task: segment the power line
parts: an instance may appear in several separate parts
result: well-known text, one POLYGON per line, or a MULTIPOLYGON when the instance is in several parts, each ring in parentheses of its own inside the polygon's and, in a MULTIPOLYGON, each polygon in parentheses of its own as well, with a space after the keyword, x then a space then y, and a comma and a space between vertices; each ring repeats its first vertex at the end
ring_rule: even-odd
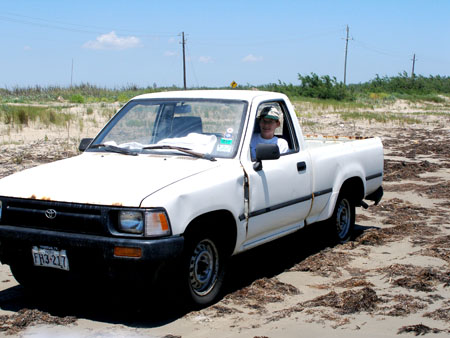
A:
POLYGON ((333 29, 318 33, 301 36, 297 36, 277 38, 269 38, 271 39, 256 37, 251 39, 251 41, 239 41, 239 37, 235 38, 231 38, 229 37, 225 38, 215 37, 198 39, 194 39, 190 42, 193 44, 199 44, 211 46, 211 45, 230 46, 244 46, 269 45, 283 44, 304 41, 326 36, 333 35, 341 31, 341 29, 333 29))
POLYGON ((199 87, 199 83, 197 78, 195 70, 194 65, 192 61, 192 56, 190 52, 190 47, 189 49, 187 43, 186 46, 186 50, 188 54, 188 59, 190 66, 191 71, 192 69, 192 73, 194 77, 195 81, 197 85, 197 87, 199 87))
POLYGON ((143 31, 139 31, 120 28, 118 29, 114 29, 110 27, 106 27, 89 25, 84 25, 54 20, 50 20, 41 18, 22 15, 13 13, 3 12, 0 16, 0 21, 12 22, 22 24, 40 27, 74 32, 79 33, 102 34, 106 31, 113 30, 125 35, 125 33, 130 34, 131 33, 140 37, 172 37, 177 35, 173 33, 148 33, 143 31))
POLYGON ((67 31, 75 32, 80 33, 101 34, 102 32, 90 30, 73 28, 65 27, 52 24, 48 24, 29 21, 1 16, 0 15, 0 20, 3 21, 18 23, 23 24, 40 27, 43 28, 48 28, 67 31))
POLYGON ((379 48, 374 46, 370 46, 366 43, 360 40, 354 39, 353 39, 355 46, 355 47, 359 47, 376 53, 379 54, 394 57, 400 58, 404 58, 405 57, 404 53, 403 55, 398 53, 384 50, 382 50, 379 48))

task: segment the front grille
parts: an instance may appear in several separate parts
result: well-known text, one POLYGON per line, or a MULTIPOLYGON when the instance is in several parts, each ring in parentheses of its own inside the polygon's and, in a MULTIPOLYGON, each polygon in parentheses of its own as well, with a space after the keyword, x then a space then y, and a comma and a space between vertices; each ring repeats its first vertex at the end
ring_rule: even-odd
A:
POLYGON ((108 234, 108 209, 104 207, 70 203, 24 199, 9 199, 3 199, 3 209, 1 221, 2 224, 41 229, 69 232, 73 232, 91 234, 108 234))

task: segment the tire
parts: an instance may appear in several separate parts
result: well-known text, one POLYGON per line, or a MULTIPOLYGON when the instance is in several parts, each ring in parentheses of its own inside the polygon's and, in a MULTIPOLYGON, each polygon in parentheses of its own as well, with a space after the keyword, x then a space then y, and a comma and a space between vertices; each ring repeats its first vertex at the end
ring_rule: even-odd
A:
POLYGON ((184 260, 184 277, 187 288, 187 295, 194 306, 199 307, 205 307, 215 302, 219 297, 221 293, 225 274, 225 258, 224 251, 220 242, 216 236, 204 234, 203 236, 197 234, 191 238, 187 238, 187 243, 184 260))
POLYGON ((355 223, 355 204, 351 198, 345 193, 340 193, 336 202, 335 208, 331 217, 327 222, 333 241, 340 243, 344 243, 348 241, 351 237, 355 223))
POLYGON ((36 267, 21 261, 11 262, 10 267, 11 272, 17 282, 25 288, 31 291, 36 290, 54 290, 69 286, 70 281, 68 273, 64 271, 55 270, 51 268, 41 267, 36 267))
POLYGON ((20 285, 27 288, 31 287, 33 284, 33 280, 37 280, 33 276, 32 270, 30 266, 26 266, 26 265, 14 262, 15 263, 10 263, 10 269, 13 276, 20 285))

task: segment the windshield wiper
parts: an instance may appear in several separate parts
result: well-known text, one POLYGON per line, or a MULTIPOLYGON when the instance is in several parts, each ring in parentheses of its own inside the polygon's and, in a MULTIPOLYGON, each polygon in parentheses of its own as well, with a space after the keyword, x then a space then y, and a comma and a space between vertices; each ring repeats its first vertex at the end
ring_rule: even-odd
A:
POLYGON ((175 150, 189 154, 194 156, 198 158, 201 158, 206 159, 212 161, 217 161, 214 157, 209 154, 205 154, 193 151, 193 150, 187 148, 175 146, 167 145, 157 145, 153 146, 148 146, 143 148, 143 150, 151 150, 166 149, 175 150))
POLYGON ((128 155, 137 156, 138 154, 137 152, 127 149, 111 145, 103 144, 97 144, 89 146, 89 149, 93 149, 104 148, 102 149, 106 151, 113 152, 128 155))

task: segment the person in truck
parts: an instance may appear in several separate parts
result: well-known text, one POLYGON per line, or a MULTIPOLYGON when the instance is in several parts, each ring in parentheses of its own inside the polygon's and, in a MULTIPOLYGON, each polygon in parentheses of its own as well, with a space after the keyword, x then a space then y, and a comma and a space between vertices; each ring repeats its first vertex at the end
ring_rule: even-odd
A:
POLYGON ((288 152, 289 148, 287 141, 281 138, 275 137, 275 131, 280 125, 280 112, 274 107, 269 106, 264 108, 260 113, 258 120, 260 131, 259 133, 254 133, 252 137, 250 146, 251 150, 251 155, 252 159, 256 159, 256 146, 261 143, 268 144, 277 144, 279 148, 281 154, 288 152))

